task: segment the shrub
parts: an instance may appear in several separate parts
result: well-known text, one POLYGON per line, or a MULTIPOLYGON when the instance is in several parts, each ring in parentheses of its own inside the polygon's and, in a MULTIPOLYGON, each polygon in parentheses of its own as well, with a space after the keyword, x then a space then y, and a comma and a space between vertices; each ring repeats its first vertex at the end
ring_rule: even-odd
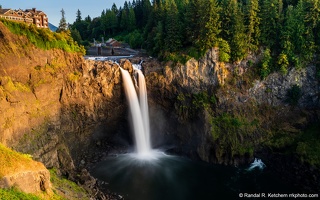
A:
POLYGON ((219 52, 219 61, 222 62, 229 62, 230 58, 230 54, 231 52, 230 47, 227 41, 224 40, 220 38, 218 42, 219 52))
POLYGON ((281 73, 285 75, 286 73, 287 75, 289 63, 287 55, 283 53, 281 53, 278 58, 277 64, 279 65, 280 71, 281 73))
POLYGON ((302 95, 301 88, 296 84, 292 86, 291 87, 291 88, 287 90, 286 98, 286 102, 290 104, 291 106, 295 106, 299 103, 298 102, 302 95))
POLYGON ((251 122, 246 119, 247 118, 233 116, 224 112, 222 115, 211 118, 211 131, 214 142, 218 145, 217 151, 225 153, 222 154, 228 154, 228 156, 232 157, 236 155, 244 156, 246 154, 252 156, 254 149, 254 143, 251 138, 254 133, 258 130, 259 126, 259 121, 255 120, 251 122))
POLYGON ((271 53, 270 49, 267 48, 263 53, 263 56, 260 67, 260 75, 263 80, 265 78, 270 74, 271 70, 271 65, 270 67, 272 60, 271 53))
POLYGON ((19 35, 23 35, 27 37, 29 41, 37 47, 42 49, 47 50, 55 48, 61 49, 68 52, 78 52, 84 54, 85 54, 85 50, 83 46, 79 46, 71 37, 69 31, 58 33, 51 32, 49 29, 44 29, 38 28, 34 25, 33 24, 29 25, 25 23, 10 21, 4 19, 0 19, 1 22, 13 33, 19 35))

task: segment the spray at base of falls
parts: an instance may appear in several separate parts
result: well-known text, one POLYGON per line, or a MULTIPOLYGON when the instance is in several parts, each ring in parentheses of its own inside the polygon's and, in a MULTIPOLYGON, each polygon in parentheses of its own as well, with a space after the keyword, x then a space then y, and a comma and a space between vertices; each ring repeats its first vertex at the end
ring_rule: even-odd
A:
POLYGON ((262 170, 267 166, 261 161, 263 160, 255 158, 253 162, 251 163, 249 169, 248 167, 247 171, 251 171, 256 168, 262 170))
POLYGON ((136 154, 137 158, 145 159, 149 159, 153 158, 154 151, 152 151, 150 139, 150 129, 147 97, 147 93, 144 75, 138 68, 134 68, 135 75, 137 76, 138 82, 137 84, 136 82, 137 92, 134 86, 132 79, 128 71, 123 69, 120 67, 121 72, 123 81, 124 88, 127 100, 129 104, 130 111, 132 120, 132 125, 135 137, 136 149, 136 154), (137 91, 139 95, 138 99, 137 91))

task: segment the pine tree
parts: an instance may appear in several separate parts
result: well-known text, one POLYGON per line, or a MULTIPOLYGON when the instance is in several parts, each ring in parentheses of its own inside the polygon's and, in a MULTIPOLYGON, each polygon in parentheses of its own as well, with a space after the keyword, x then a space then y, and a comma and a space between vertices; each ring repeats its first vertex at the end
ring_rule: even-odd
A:
POLYGON ((65 12, 63 8, 60 12, 61 12, 62 17, 61 17, 57 32, 62 32, 67 30, 67 24, 65 16, 65 12))
POLYGON ((82 21, 81 12, 78 8, 76 15, 76 22, 81 22, 82 21))
POLYGON ((135 15, 134 10, 133 8, 130 8, 128 14, 128 23, 127 30, 129 31, 133 31, 136 27, 136 19, 135 15))
POLYGON ((307 8, 308 7, 305 1, 300 0, 296 6, 288 6, 285 17, 283 27, 281 33, 281 41, 282 53, 287 55, 288 60, 293 66, 300 67, 311 61, 315 52, 315 47, 314 36, 313 32, 312 25, 308 23, 308 17, 310 13, 307 8))
POLYGON ((180 37, 181 35, 180 31, 181 27, 179 19, 179 15, 177 7, 174 1, 172 0, 166 0, 165 11, 166 15, 165 20, 165 50, 171 52, 175 52, 179 50, 182 46, 180 37))
POLYGON ((218 4, 217 0, 210 0, 206 3, 204 3, 200 6, 202 6, 202 10, 203 12, 200 19, 203 23, 204 24, 200 26, 204 26, 200 29, 200 37, 202 38, 199 42, 199 46, 201 51, 203 52, 215 46, 218 46, 218 35, 220 34, 221 30, 220 16, 219 14, 221 9, 219 5, 218 4))
POLYGON ((121 15, 120 20, 120 26, 121 30, 126 31, 128 30, 129 14, 129 8, 128 3, 129 2, 125 1, 123 9, 119 12, 121 13, 120 17, 121 15))
POLYGON ((195 46, 200 43, 201 38, 200 35, 200 31, 203 26, 203 22, 198 19, 201 19, 202 11, 203 6, 200 6, 203 4, 203 0, 190 0, 188 5, 187 6, 185 16, 186 20, 185 24, 186 23, 185 29, 186 33, 187 44, 190 45, 195 46))
POLYGON ((242 59, 246 56, 247 52, 248 46, 246 38, 247 38, 245 31, 244 19, 244 15, 241 9, 241 5, 238 4, 237 0, 223 0, 222 3, 222 10, 221 14, 222 22, 222 27, 223 31, 221 33, 222 37, 229 43, 231 51, 231 59, 234 61, 238 61, 242 59))
POLYGON ((306 35, 310 37, 311 35, 313 36, 314 46, 314 50, 316 51, 320 51, 320 1, 318 0, 304 0, 306 1, 301 1, 302 4, 302 2, 304 3, 305 15, 305 20, 304 18, 306 29, 306 35))
POLYGON ((270 47, 272 47, 272 49, 279 49, 279 38, 281 27, 281 26, 283 19, 283 4, 282 0, 263 0, 261 6, 261 10, 260 14, 261 22, 260 28, 261 32, 261 37, 260 37, 262 45, 270 47))
POLYGON ((113 35, 114 34, 115 34, 118 23, 118 19, 116 15, 117 14, 113 12, 115 11, 109 10, 107 10, 106 15, 106 26, 108 33, 113 35))
POLYGON ((85 19, 85 21, 90 23, 92 20, 90 16, 88 15, 85 19))
POLYGON ((152 6, 151 5, 150 0, 141 0, 142 10, 142 15, 141 24, 143 27, 147 24, 149 16, 152 10, 152 6))
POLYGON ((71 36, 75 42, 76 41, 78 44, 81 44, 82 39, 81 38, 80 32, 76 29, 72 29, 70 30, 71 32, 71 36))
POLYGON ((254 51, 258 50, 260 33, 260 29, 259 27, 260 23, 260 19, 258 15, 259 11, 259 0, 249 0, 247 5, 246 14, 246 18, 247 38, 248 48, 250 51, 254 51))

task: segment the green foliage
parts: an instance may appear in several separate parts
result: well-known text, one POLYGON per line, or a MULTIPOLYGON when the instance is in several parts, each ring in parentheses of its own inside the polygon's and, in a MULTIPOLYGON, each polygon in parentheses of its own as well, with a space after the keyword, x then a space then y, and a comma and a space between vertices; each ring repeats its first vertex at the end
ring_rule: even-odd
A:
POLYGON ((185 64, 190 58, 191 60, 191 57, 187 55, 180 53, 165 53, 165 55, 163 55, 163 60, 166 61, 173 61, 175 63, 180 63, 185 64))
POLYGON ((248 48, 248 45, 246 39, 247 37, 245 31, 246 31, 244 21, 244 14, 241 8, 242 4, 237 1, 231 0, 222 0, 221 3, 223 8, 221 11, 221 16, 222 24, 221 22, 222 27, 222 31, 221 31, 223 39, 224 39, 229 43, 231 51, 231 60, 234 61, 238 61, 242 59, 246 56, 248 48))
POLYGON ((83 54, 85 54, 85 50, 83 46, 79 46, 70 36, 70 32, 66 32, 56 33, 52 32, 48 29, 44 29, 36 28, 35 25, 30 25, 23 23, 19 23, 17 22, 0 19, 7 28, 13 33, 19 35, 23 35, 27 37, 31 43, 35 45, 37 47, 42 49, 47 50, 55 48, 61 49, 68 52, 79 52, 83 54))
POLYGON ((298 138, 298 142, 296 148, 296 152, 302 162, 306 162, 314 166, 320 166, 320 137, 319 132, 320 134, 320 128, 319 124, 314 124, 309 128, 298 138))
POLYGON ((50 175, 50 180, 53 185, 53 190, 57 195, 56 194, 57 197, 62 196, 64 196, 64 192, 65 193, 76 198, 76 199, 80 198, 85 200, 89 200, 90 199, 88 193, 81 187, 74 182, 73 182, 69 180, 64 177, 59 176, 56 169, 54 167, 53 169, 49 169, 50 175), (63 189, 62 192, 59 190, 63 189))
POLYGON ((259 0, 252 0, 250 1, 249 1, 246 7, 246 11, 245 18, 246 19, 247 35, 248 49, 252 51, 258 51, 260 32, 260 22, 261 20, 259 16, 258 15, 260 10, 259 9, 259 0))
POLYGON ((218 39, 219 55, 219 61, 222 62, 229 62, 230 58, 230 47, 227 41, 226 41, 221 38, 218 39))
POLYGON ((220 116, 213 117, 211 121, 211 125, 212 127, 211 131, 214 142, 218 145, 217 152, 218 150, 218 155, 226 154, 231 157, 238 155, 239 156, 248 155, 252 156, 254 149, 254 144, 250 138, 259 128, 259 124, 258 121, 254 120, 251 122, 246 119, 246 118, 238 116, 238 117, 225 113, 220 116))
POLYGON ((143 39, 142 35, 138 30, 134 30, 134 31, 128 34, 126 38, 125 36, 125 41, 133 48, 141 48, 142 45, 144 40, 143 39))
POLYGON ((286 54, 282 53, 281 53, 278 58, 277 64, 279 65, 280 71, 281 73, 285 75, 286 73, 287 75, 288 70, 289 62, 286 54))
POLYGON ((171 1, 167 1, 167 5, 165 8, 165 15, 166 17, 164 21, 165 26, 164 28, 165 34, 164 43, 164 47, 163 51, 173 52, 177 52, 182 46, 181 35, 180 30, 181 32, 181 24, 179 20, 178 11, 177 7, 174 1, 172 0, 171 1))
POLYGON ((192 103, 194 107, 196 110, 200 108, 208 109, 211 105, 215 105, 217 102, 216 97, 213 95, 210 97, 207 92, 203 91, 204 92, 197 93, 192 95, 192 103))
POLYGON ((295 84, 291 88, 287 90, 286 98, 286 102, 290 104, 291 106, 295 106, 299 103, 298 102, 302 95, 302 92, 300 86, 299 86, 295 84))
POLYGON ((76 71, 74 72, 69 74, 69 79, 71 82, 75 82, 79 80, 82 75, 80 72, 76 71))
POLYGON ((205 51, 211 48, 216 46, 221 30, 220 12, 221 8, 218 4, 217 0, 210 0, 200 6, 202 6, 202 12, 199 19, 201 28, 200 31, 200 39, 198 44, 201 51, 205 51), (200 22, 204 22, 203 26, 200 22))
POLYGON ((24 84, 20 82, 13 81, 11 77, 7 76, 6 76, 1 77, 0 75, 0 82, 2 82, 2 86, 5 91, 9 93, 16 91, 23 92, 31 92, 31 88, 27 85, 24 84))
POLYGON ((141 0, 130 3, 126 1, 123 6, 118 8, 114 3, 111 9, 103 10, 102 15, 91 20, 89 16, 83 21, 78 10, 76 20, 71 27, 78 30, 83 40, 90 41, 94 38, 122 36, 127 35, 124 40, 135 48, 145 48, 149 54, 166 60, 171 59, 175 61, 191 57, 198 59, 213 47, 220 47, 220 62, 241 61, 249 53, 256 53, 261 46, 269 50, 269 55, 275 58, 273 62, 271 58, 263 61, 258 71, 261 77, 264 78, 273 71, 278 70, 285 74, 289 66, 301 67, 305 66, 313 60, 315 53, 320 52, 320 2, 313 0, 297 0, 293 1, 273 0, 266 0, 262 1, 254 0, 247 1, 225 0, 156 0, 151 3, 147 0, 141 0), (277 62, 280 63, 277 69, 277 62))
POLYGON ((38 200, 42 199, 36 196, 36 195, 24 193, 19 191, 16 189, 15 188, 5 189, 0 188, 0 200, 38 200))
POLYGON ((82 39, 81 38, 80 32, 76 29, 72 29, 70 30, 71 32, 71 36, 75 42, 78 42, 76 43, 81 44, 82 39))
POLYGON ((259 16, 261 19, 261 27, 260 25, 261 35, 260 40, 262 44, 270 48, 279 48, 279 36, 278 38, 281 29, 281 25, 283 18, 283 1, 275 0, 263 0, 265 1, 261 1, 261 7, 260 11, 259 16))
POLYGON ((306 13, 306 5, 305 1, 300 1, 295 7, 290 5, 286 10, 285 15, 284 21, 284 25, 282 28, 280 39, 281 37, 281 44, 283 49, 283 53, 288 56, 288 61, 297 67, 301 67, 301 62, 310 62, 313 58, 315 51, 314 38, 313 31, 309 27, 305 26, 308 24, 304 21, 307 18, 306 13))
POLYGON ((204 110, 211 111, 211 107, 212 108, 217 104, 217 100, 215 96, 216 95, 210 95, 205 91, 200 91, 202 92, 192 94, 188 94, 186 95, 182 93, 178 93, 177 100, 175 106, 177 110, 180 119, 181 118, 191 118, 195 116, 199 111, 200 110, 204 110))
POLYGON ((297 156, 301 162, 304 162, 314 166, 319 167, 320 165, 320 126, 318 122, 308 126, 306 130, 294 134, 291 132, 282 131, 274 133, 271 139, 268 140, 265 144, 270 148, 275 151, 276 151, 297 156))
POLYGON ((263 56, 260 66, 260 75, 262 78, 263 79, 268 76, 271 72, 272 59, 270 49, 268 48, 263 52, 263 56))

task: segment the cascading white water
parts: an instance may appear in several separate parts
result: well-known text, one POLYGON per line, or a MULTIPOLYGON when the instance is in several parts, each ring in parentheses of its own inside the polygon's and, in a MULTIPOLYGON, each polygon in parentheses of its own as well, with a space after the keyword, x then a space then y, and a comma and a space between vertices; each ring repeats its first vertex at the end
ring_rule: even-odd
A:
POLYGON ((152 146, 150 144, 150 130, 149 115, 148 106, 147 91, 146 87, 145 78, 143 74, 140 70, 136 69, 135 70, 138 75, 139 96, 140 109, 141 111, 143 122, 144 127, 144 131, 146 143, 148 143, 148 146, 152 146))
POLYGON ((139 100, 130 75, 128 71, 123 69, 120 67, 123 80, 124 88, 128 103, 129 103, 130 111, 132 119, 133 127, 135 136, 136 148, 138 156, 143 157, 149 157, 151 153, 150 134, 149 116, 148 111, 147 94, 144 75, 142 73, 139 69, 135 69, 138 75, 138 84, 139 100))

